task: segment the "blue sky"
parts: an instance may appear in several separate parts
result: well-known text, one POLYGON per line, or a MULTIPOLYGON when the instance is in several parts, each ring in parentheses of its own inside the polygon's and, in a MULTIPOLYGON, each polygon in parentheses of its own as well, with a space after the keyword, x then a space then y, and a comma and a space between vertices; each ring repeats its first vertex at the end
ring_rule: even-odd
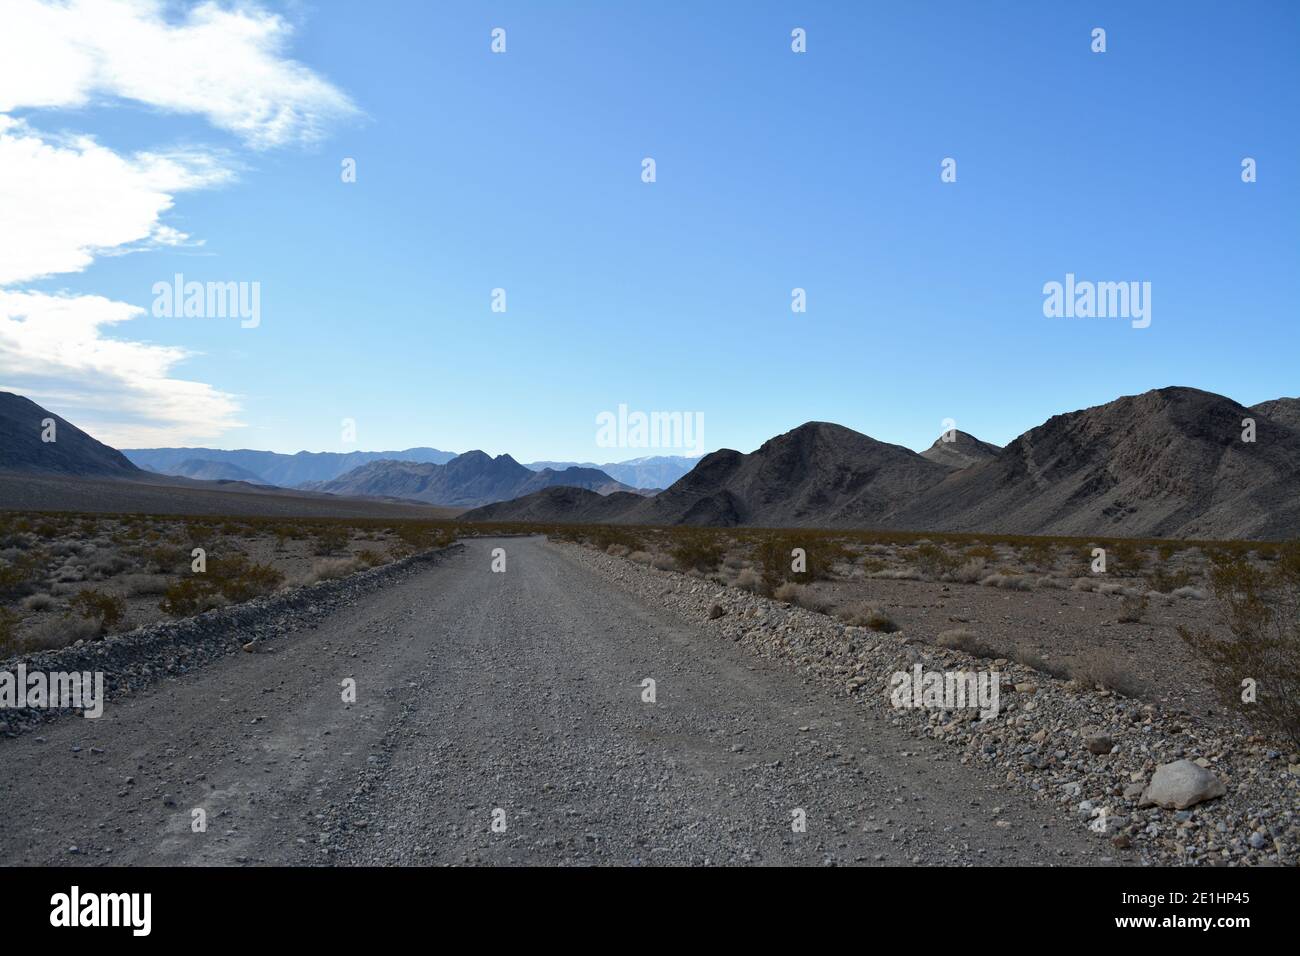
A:
MULTIPOLYGON (((269 143, 226 115, 112 85, 73 105, 11 106, 7 113, 49 141, 74 131, 123 156, 167 149, 221 168, 220 180, 177 190, 157 222, 190 236, 2 287, 130 303, 146 313, 96 329, 99 337, 185 351, 166 376, 206 387, 174 404, 166 381, 146 396, 105 372, 89 390, 77 366, 30 368, 12 342, 0 379, 117 444, 200 444, 288 451, 436 447, 540 459, 617 460, 674 449, 597 448, 595 416, 609 409, 702 412, 705 447, 747 450, 807 420, 830 420, 920 450, 940 433, 943 419, 999 445, 1052 415, 1165 385, 1193 385, 1251 403, 1297 392, 1297 306, 1300 296, 1299 4, 1124 3, 692 4, 266 4, 281 20, 276 62, 297 61, 324 87, 302 96, 302 133, 269 143), (154 318, 151 287, 179 271, 189 280, 260 282, 261 325, 243 330, 235 320, 154 318), (1069 273, 1097 281, 1150 281, 1152 321, 1044 318, 1042 286, 1069 273), (806 28, 808 53, 790 52, 792 28, 806 28), (1242 157, 1258 161, 1258 182, 1241 183, 1242 157), (507 53, 489 52, 492 28, 506 29, 507 53), (793 287, 807 289, 807 313, 790 312, 793 287), (1106 28, 1107 52, 1090 52, 1092 28, 1106 28), (341 443, 340 419, 356 420, 356 444, 341 443), (957 183, 939 181, 944 157, 957 160, 957 183), (356 158, 357 183, 340 182, 343 158, 356 158), (490 311, 492 288, 506 289, 506 313, 490 311), (657 182, 641 182, 642 158, 655 158, 657 182)), ((179 28, 189 12, 143 3, 135 11, 179 28)))

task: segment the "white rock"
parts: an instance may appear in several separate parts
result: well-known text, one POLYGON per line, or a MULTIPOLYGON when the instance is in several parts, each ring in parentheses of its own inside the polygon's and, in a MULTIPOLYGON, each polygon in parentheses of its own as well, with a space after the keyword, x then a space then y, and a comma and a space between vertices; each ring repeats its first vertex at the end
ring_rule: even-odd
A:
POLYGON ((1189 760, 1184 759, 1175 762, 1158 766, 1140 801, 1140 806, 1157 805, 1166 809, 1184 809, 1204 801, 1221 797, 1226 793, 1226 787, 1214 774, 1189 760))

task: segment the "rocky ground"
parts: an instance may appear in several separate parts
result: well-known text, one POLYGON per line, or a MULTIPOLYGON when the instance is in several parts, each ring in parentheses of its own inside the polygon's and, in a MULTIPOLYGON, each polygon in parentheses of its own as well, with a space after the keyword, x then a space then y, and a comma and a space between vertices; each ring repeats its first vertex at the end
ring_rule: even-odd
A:
MULTIPOLYGON (((1149 702, 1081 688, 1007 659, 986 660, 923 642, 909 625, 892 635, 845 624, 830 617, 693 576, 652 567, 571 544, 551 544, 646 601, 656 603, 722 641, 794 667, 918 739, 944 742, 965 766, 994 771, 1014 789, 1057 807, 1060 815, 1127 863, 1295 865, 1300 844, 1300 756, 1279 744, 1149 702), (889 693, 891 675, 920 663, 926 671, 997 670, 1001 676, 1001 711, 996 717, 982 720, 972 711, 893 708, 889 693), (1158 774, 1161 765, 1187 763, 1158 774)), ((1007 615, 1015 621, 1017 595, 997 595, 1008 600, 1007 615)), ((1018 622, 1022 630, 1035 628, 1033 619, 1018 622)))

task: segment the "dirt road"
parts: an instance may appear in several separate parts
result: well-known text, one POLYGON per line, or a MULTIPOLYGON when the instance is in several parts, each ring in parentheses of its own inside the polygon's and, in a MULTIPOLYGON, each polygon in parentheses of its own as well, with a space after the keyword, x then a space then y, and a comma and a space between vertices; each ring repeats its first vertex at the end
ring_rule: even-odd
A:
POLYGON ((784 864, 1046 864, 1098 862, 1105 844, 983 771, 962 766, 943 745, 913 738, 858 705, 641 602, 540 539, 472 539, 458 555, 355 602, 318 628, 295 631, 257 653, 233 655, 108 706, 99 720, 70 717, 0 744, 0 863, 9 864, 784 864), (491 571, 493 548, 506 550, 506 572, 491 571), (355 681, 355 704, 342 700, 348 679, 355 681), (645 679, 654 680, 654 702, 646 701, 645 679))

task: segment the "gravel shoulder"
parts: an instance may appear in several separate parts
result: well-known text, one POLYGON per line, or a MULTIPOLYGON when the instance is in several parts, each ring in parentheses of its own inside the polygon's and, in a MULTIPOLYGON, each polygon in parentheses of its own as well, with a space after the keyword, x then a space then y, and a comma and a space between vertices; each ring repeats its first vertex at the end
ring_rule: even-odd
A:
POLYGON ((98 721, 69 716, 0 743, 0 862, 8 864, 568 864, 1075 864, 1108 862, 1108 846, 983 766, 963 766, 947 744, 914 736, 808 674, 758 656, 607 580, 573 551, 535 539, 474 539, 445 560, 348 601, 325 618, 267 637, 256 653, 228 655, 111 702, 98 721), (491 550, 505 548, 508 571, 493 574, 491 550), (356 703, 341 700, 343 679, 356 680, 356 703), (207 832, 192 832, 195 809, 206 811, 207 832), (655 703, 642 700, 644 679, 655 680, 655 703), (806 816, 806 832, 794 832, 795 810, 806 816))

